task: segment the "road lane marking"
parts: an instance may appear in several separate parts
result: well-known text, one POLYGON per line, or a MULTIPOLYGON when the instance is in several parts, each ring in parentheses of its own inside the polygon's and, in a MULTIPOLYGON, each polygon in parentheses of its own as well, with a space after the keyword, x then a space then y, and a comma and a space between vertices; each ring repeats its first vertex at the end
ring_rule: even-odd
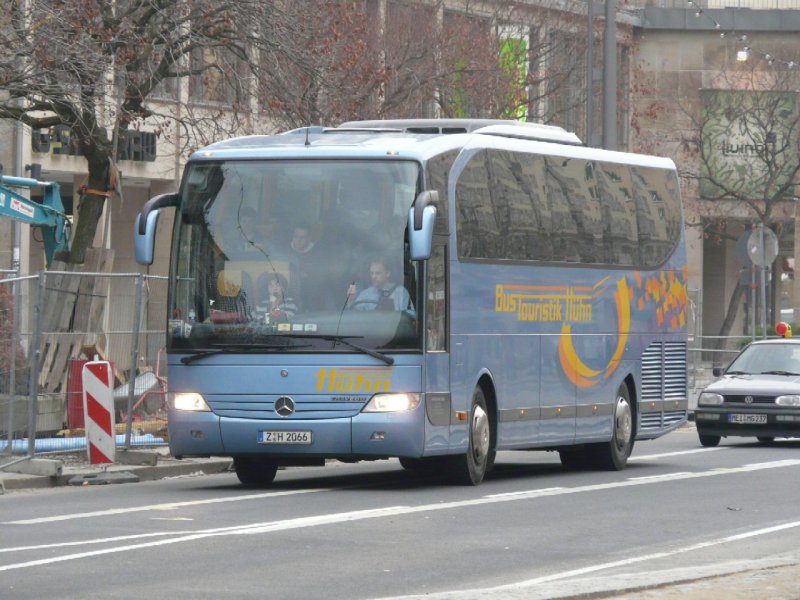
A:
POLYGON ((319 488, 313 489, 282 491, 243 495, 221 498, 212 498, 200 500, 157 504, 123 508, 108 509, 97 511, 67 514, 5 522, 1 524, 8 525, 32 525, 77 519, 151 511, 165 511, 188 507, 212 504, 234 502, 310 493, 314 493, 334 490, 336 488, 319 488))
POLYGON ((790 529, 800 527, 800 521, 796 521, 759 529, 698 543, 668 551, 654 553, 611 562, 594 565, 530 579, 512 584, 508 584, 486 589, 481 591, 498 591, 530 586, 574 577, 618 567, 622 567, 641 562, 657 560, 732 542, 739 541, 790 529))
POLYGON ((721 447, 699 448, 690 450, 678 451, 663 453, 639 456, 635 456, 629 457, 628 461, 650 460, 663 458, 690 454, 711 452, 730 449, 732 447, 726 446, 721 447))
POLYGON ((668 473, 664 474, 647 476, 633 477, 628 478, 629 481, 637 481, 654 480, 668 478, 672 478, 675 476, 680 476, 690 474, 690 472, 676 472, 674 473, 668 473))
MULTIPOLYGON (((461 600, 476 600, 494 596, 520 598, 540 598, 563 597, 553 593, 553 588, 544 585, 560 581, 560 591, 566 585, 571 585, 575 593, 568 593, 568 597, 591 597, 595 591, 606 598, 626 591, 623 585, 621 591, 618 586, 605 588, 601 590, 595 588, 578 593, 575 586, 580 584, 582 576, 616 568, 624 567, 647 561, 658 561, 678 555, 706 549, 715 546, 771 534, 777 532, 800 527, 800 520, 706 541, 671 550, 578 568, 493 587, 483 588, 471 588, 467 590, 452 590, 443 592, 424 594, 411 594, 386 598, 382 600, 451 600, 457 598, 461 600)), ((615 576, 624 578, 630 582, 632 574, 628 573, 615 576)), ((755 566, 752 562, 741 564, 739 571, 746 565, 755 566)), ((654 582, 647 582, 642 586, 649 587, 654 582)), ((715 571, 706 576, 720 575, 715 571)), ((795 564, 793 559, 786 564, 795 564)), ((776 566, 770 562, 767 566, 776 566)))
MULTIPOLYGON (((244 501, 289 495, 332 491, 338 488, 322 488, 318 489, 296 490, 243 495, 225 498, 216 498, 201 500, 159 504, 125 508, 108 509, 97 511, 67 514, 5 522, 1 524, 27 525, 40 524, 76 519, 107 516, 140 512, 165 510, 210 504, 244 501)), ((628 460, 650 460, 680 455, 721 450, 727 449, 727 447, 717 447, 715 448, 704 448, 632 457, 628 460)), ((515 492, 511 494, 527 493, 525 492, 515 492)))
MULTIPOLYGON (((729 468, 723 471, 718 470, 693 473, 680 473, 670 478, 630 480, 565 488, 543 488, 512 495, 486 496, 474 499, 413 506, 400 506, 318 515, 270 522, 249 524, 194 531, 164 533, 175 537, 103 549, 0 566, 0 572, 50 564, 102 555, 111 554, 226 535, 251 535, 379 518, 421 513, 530 499, 662 483, 668 481, 676 481, 712 477, 771 469, 800 466, 800 460, 782 460, 773 462, 729 468)), ((721 539, 731 541, 799 526, 797 522, 721 539)), ((142 534, 141 538, 154 537, 159 533, 142 534)), ((619 565, 609 562, 604 568, 619 565)), ((62 545, 73 545, 77 542, 69 542, 62 545)), ((627 560, 638 561, 641 557, 627 560)), ((84 543, 97 543, 90 540, 84 543)))

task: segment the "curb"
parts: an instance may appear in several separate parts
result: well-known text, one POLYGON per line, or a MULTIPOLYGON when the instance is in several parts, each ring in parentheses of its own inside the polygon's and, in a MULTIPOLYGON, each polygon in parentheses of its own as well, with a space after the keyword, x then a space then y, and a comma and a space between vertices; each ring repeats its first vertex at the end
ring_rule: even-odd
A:
POLYGON ((136 466, 115 464, 105 468, 69 469, 70 472, 52 476, 18 475, 6 477, 0 471, 0 490, 40 489, 71 485, 81 486, 149 481, 172 477, 190 475, 203 475, 223 473, 229 471, 232 463, 232 459, 221 458, 217 459, 207 459, 179 461, 175 460, 175 464, 136 466))

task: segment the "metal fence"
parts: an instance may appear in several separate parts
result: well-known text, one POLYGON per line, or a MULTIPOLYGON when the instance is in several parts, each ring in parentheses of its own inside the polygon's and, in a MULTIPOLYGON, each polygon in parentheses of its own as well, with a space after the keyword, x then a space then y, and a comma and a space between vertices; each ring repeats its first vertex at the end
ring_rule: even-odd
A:
POLYGON ((163 373, 164 367, 166 277, 148 276, 137 273, 120 274, 43 271, 33 276, 0 278, 0 468, 16 455, 34 455, 84 449, 86 445, 83 400, 82 369, 88 361, 97 359, 111 362, 113 376, 112 391, 117 445, 128 448, 133 445, 166 443, 166 378, 163 373))

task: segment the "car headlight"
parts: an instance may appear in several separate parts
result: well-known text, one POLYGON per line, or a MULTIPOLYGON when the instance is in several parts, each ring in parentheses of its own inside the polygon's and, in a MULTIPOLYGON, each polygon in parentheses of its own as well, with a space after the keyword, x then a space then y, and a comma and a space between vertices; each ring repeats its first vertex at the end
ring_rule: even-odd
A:
POLYGON ((724 400, 722 395, 714 393, 708 392, 702 392, 698 398, 698 405, 721 405, 724 400))
POLYGON ((784 395, 776 397, 775 404, 783 406, 800 406, 800 395, 784 395))
POLYGON ((172 393, 172 405, 175 410, 186 411, 211 411, 201 394, 193 392, 186 392, 184 393, 172 393))
POLYGON ((412 410, 418 406, 420 402, 419 394, 413 393, 388 393, 386 394, 377 394, 372 397, 362 410, 362 412, 395 412, 412 410))

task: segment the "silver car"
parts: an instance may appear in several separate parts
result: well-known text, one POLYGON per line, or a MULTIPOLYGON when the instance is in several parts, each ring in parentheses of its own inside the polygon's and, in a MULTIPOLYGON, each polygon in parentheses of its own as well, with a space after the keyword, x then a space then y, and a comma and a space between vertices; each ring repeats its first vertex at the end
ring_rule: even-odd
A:
POLYGON ((721 437, 734 436, 756 437, 760 442, 769 443, 777 437, 800 437, 800 339, 784 338, 756 341, 747 345, 725 369, 715 367, 713 375, 722 377, 705 388, 698 398, 698 404, 694 415, 700 442, 703 446, 718 446, 721 437))

